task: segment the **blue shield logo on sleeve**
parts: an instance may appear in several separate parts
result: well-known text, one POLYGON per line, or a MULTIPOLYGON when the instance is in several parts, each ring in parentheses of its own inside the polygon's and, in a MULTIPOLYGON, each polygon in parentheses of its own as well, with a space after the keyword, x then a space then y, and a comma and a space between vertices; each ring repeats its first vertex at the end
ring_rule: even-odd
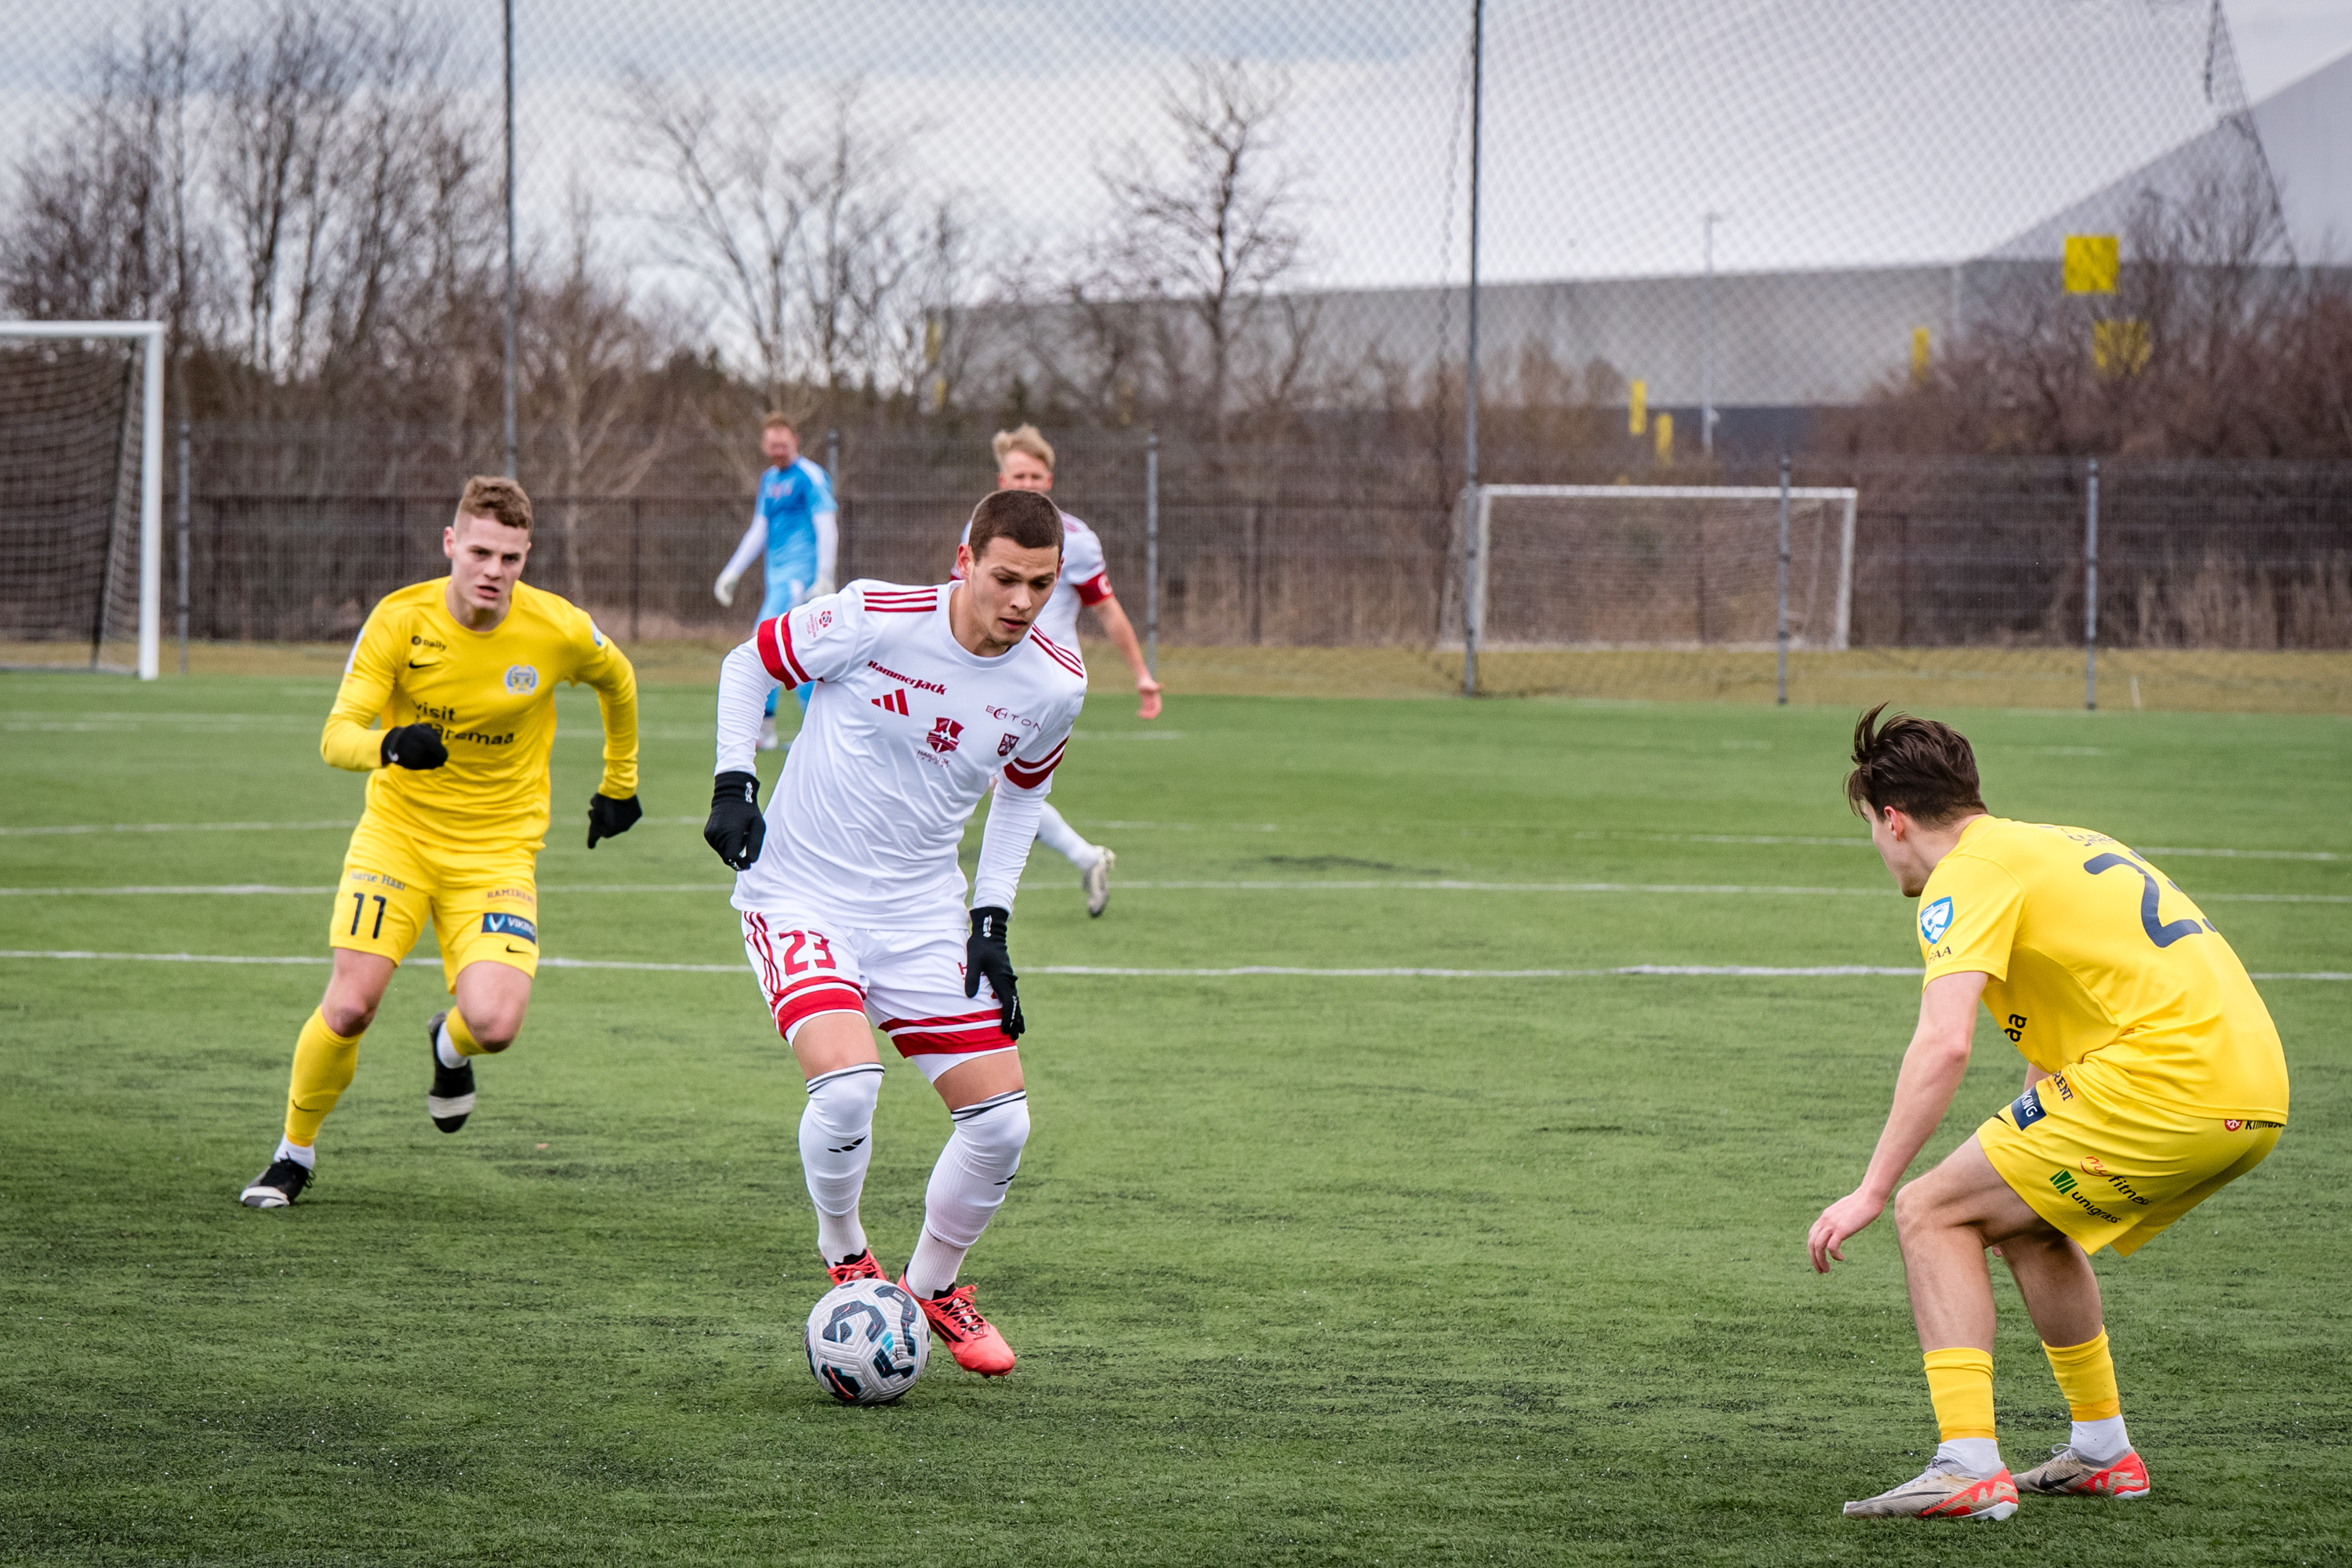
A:
POLYGON ((1924 941, 1930 945, 1937 942, 1949 927, 1953 917, 1952 899, 1947 896, 1939 898, 1921 909, 1919 916, 1919 929, 1924 941))

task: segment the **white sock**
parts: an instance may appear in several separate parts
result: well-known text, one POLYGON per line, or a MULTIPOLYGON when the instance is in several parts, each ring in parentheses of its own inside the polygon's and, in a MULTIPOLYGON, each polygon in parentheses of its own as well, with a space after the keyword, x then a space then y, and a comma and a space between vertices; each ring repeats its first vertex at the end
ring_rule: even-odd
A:
POLYGON ((462 1066, 469 1059, 457 1050, 445 1019, 438 1032, 436 1043, 436 1056, 442 1065, 454 1069, 462 1066))
POLYGON ((1956 1468, 1974 1479, 1990 1476, 2005 1468, 1995 1438, 1960 1438, 1944 1440, 1937 1450, 1935 1468, 1956 1468))
POLYGON ((1085 838, 1047 802, 1042 806, 1037 838, 1083 870, 1091 868, 1099 858, 1101 849, 1085 838))
POLYGON ((293 1144, 282 1137, 273 1156, 273 1163, 279 1159, 291 1158, 307 1169, 315 1169, 315 1145, 305 1146, 293 1144))
POLYGON ((864 1254, 869 1245, 858 1215, 858 1204, 871 1156, 871 1128, 884 1069, 877 1061, 819 1075, 807 1082, 808 1102, 799 1126, 799 1143, 806 1185, 817 1215, 819 1249, 828 1265, 864 1254))
POLYGON ((905 1277, 908 1289, 920 1297, 935 1296, 953 1287, 964 1255, 975 1244, 1003 1200, 1007 1185, 1014 1176, 1030 1127, 1024 1090, 1013 1090, 953 1112, 954 1129, 932 1172, 927 1191, 924 1229, 905 1277))
POLYGON ((2090 1421, 2074 1421, 2069 1443, 2078 1456, 2095 1466, 2105 1467, 2115 1462, 2131 1449, 2123 1417, 2118 1415, 2090 1421))

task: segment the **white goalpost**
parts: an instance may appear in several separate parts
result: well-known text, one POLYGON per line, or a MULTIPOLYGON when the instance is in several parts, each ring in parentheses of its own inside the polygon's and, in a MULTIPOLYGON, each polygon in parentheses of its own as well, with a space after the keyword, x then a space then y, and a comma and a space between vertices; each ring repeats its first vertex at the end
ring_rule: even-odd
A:
POLYGON ((1462 626, 1467 660, 1485 651, 1659 649, 1844 649, 1851 623, 1856 490, 1845 488, 1589 485, 1483 485, 1472 492, 1466 530, 1462 626))
POLYGON ((0 321, 0 659, 16 668, 83 668, 156 679, 160 673, 163 551, 162 510, 163 323, 153 321, 0 321), (87 647, 87 657, 47 657, 70 647, 87 647), (122 663, 118 650, 135 646, 133 663, 122 663))

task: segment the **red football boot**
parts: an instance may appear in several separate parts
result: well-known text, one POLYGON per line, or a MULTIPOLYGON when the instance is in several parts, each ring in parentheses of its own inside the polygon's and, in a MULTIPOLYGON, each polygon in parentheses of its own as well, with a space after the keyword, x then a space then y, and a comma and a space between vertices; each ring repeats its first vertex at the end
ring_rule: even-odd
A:
POLYGON ((889 1278, 875 1258, 869 1247, 858 1256, 838 1263, 826 1261, 825 1268, 833 1284, 837 1287, 857 1279, 869 1279, 887 1281, 889 1278))
POLYGON ((974 1286, 965 1283, 935 1299, 917 1298, 935 1333, 947 1342, 959 1367, 986 1376, 1003 1375, 1013 1369, 1016 1356, 1002 1334, 979 1313, 973 1304, 974 1286))

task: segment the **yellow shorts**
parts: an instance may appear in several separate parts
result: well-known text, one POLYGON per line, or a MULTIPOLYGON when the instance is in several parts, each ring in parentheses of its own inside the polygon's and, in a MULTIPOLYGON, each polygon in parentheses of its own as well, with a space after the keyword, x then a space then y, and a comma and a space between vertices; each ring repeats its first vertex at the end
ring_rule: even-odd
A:
POLYGON ((458 973, 473 962, 497 962, 535 975, 539 956, 534 853, 529 848, 473 849, 436 843, 369 813, 352 833, 329 926, 330 947, 377 953, 398 963, 409 953, 429 914, 438 938, 446 983, 452 991, 458 973))
POLYGON ((2126 1257, 2223 1186, 2260 1163, 2277 1143, 2284 1125, 2273 1121, 2217 1119, 2105 1092, 2096 1074, 2048 1077, 1980 1125, 1976 1139, 1998 1173, 2039 1215, 2091 1253, 2106 1245, 2126 1257))

